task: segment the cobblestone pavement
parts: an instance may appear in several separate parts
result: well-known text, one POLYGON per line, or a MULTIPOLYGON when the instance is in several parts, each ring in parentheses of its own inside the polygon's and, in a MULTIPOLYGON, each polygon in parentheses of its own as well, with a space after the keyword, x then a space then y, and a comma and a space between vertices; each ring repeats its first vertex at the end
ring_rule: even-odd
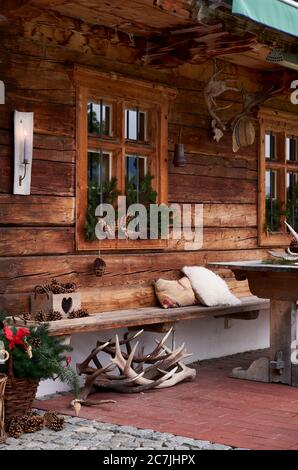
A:
POLYGON ((232 450, 232 448, 224 445, 182 437, 175 436, 167 433, 161 433, 146 429, 139 429, 128 426, 121 426, 83 419, 65 416, 65 425, 63 430, 59 432, 55 432, 46 428, 34 434, 24 434, 18 439, 8 438, 6 444, 0 446, 0 450, 119 450, 192 450, 232 450))

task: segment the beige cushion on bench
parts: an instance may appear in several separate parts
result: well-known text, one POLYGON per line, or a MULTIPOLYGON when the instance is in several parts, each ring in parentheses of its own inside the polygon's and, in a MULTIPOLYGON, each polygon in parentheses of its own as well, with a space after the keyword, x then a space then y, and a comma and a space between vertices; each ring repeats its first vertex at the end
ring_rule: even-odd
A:
POLYGON ((160 303, 163 308, 173 308, 177 307, 190 306, 196 304, 196 299, 190 282, 187 277, 183 277, 183 278, 177 281, 160 279, 155 283, 155 289, 156 295, 160 303))

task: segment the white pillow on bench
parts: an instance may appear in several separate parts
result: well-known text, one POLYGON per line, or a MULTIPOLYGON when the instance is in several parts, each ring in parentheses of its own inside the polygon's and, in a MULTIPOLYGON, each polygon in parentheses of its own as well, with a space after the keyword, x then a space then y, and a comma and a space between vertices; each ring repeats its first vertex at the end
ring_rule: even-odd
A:
POLYGON ((198 301, 202 304, 210 307, 221 306, 233 306, 240 305, 241 301, 234 295, 230 291, 225 281, 213 272, 203 267, 193 266, 195 267, 184 267, 182 271, 189 279, 198 301))

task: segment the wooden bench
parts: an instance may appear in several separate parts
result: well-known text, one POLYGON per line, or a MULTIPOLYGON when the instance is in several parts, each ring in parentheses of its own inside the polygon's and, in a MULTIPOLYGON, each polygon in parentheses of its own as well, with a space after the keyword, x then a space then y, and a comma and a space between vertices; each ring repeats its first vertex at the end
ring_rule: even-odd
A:
MULTIPOLYGON (((158 306, 137 308, 118 310, 89 315, 89 317, 77 319, 68 319, 50 322, 49 330, 51 335, 56 336, 68 336, 79 333, 86 333, 119 328, 138 327, 148 329, 153 329, 158 325, 168 325, 178 321, 191 320, 212 317, 219 318, 223 317, 247 320, 256 319, 260 311, 269 309, 269 301, 250 296, 241 298, 242 304, 237 306, 229 307, 205 307, 201 305, 168 309, 164 309, 158 306)), ((28 324, 35 324, 35 322, 28 322, 28 324)))

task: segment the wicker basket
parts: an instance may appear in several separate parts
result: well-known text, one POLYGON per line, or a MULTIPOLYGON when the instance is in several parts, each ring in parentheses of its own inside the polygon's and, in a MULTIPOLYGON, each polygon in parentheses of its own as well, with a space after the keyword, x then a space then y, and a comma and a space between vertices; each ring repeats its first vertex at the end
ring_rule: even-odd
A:
POLYGON ((5 437, 4 418, 4 398, 5 388, 7 380, 7 376, 3 374, 0 374, 0 443, 2 443, 5 441, 5 437))
POLYGON ((33 402, 35 398, 39 381, 34 381, 23 378, 23 379, 14 378, 8 377, 7 380, 4 399, 5 413, 5 422, 7 422, 14 416, 21 416, 25 414, 31 410, 33 402))

